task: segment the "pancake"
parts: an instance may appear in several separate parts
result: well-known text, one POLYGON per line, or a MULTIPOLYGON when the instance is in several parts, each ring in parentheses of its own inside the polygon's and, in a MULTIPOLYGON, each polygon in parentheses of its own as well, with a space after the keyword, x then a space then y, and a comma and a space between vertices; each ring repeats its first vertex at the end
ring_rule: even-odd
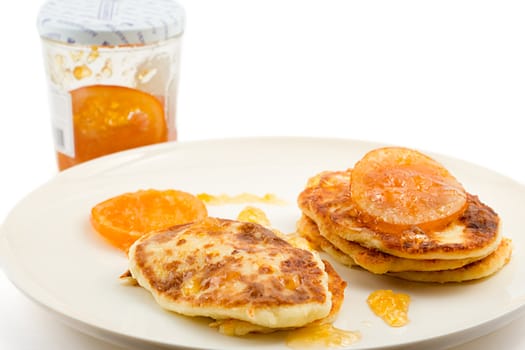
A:
POLYGON ((215 218, 207 218, 196 223, 179 226, 141 238, 132 245, 129 251, 129 270, 140 286, 149 291, 160 306, 183 315, 210 317, 217 320, 233 319, 268 328, 277 329, 303 326, 328 316, 332 307, 332 294, 329 289, 329 280, 325 265, 317 253, 293 246, 270 230, 258 224, 215 218))
MULTIPOLYGON (((341 278, 331 264, 323 259, 325 266, 325 270, 328 276, 328 287, 332 295, 332 306, 328 315, 305 326, 309 326, 321 324, 333 323, 335 320, 339 312, 344 300, 344 294, 347 283, 341 278)), ((226 335, 235 336, 240 336, 252 333, 270 333, 279 330, 287 330, 283 329, 269 328, 257 325, 244 321, 233 319, 228 319, 224 320, 218 320, 209 326, 218 328, 219 332, 226 335)))
POLYGON ((350 267, 355 266, 359 266, 351 257, 343 252, 322 236, 320 234, 316 224, 310 219, 303 214, 297 223, 297 233, 303 237, 311 244, 312 248, 317 250, 326 252, 328 254, 338 262, 342 264, 350 267))
POLYGON ((450 270, 428 272, 414 271, 410 271, 394 273, 389 273, 389 275, 406 280, 421 282, 434 282, 439 283, 462 282, 480 279, 493 275, 506 265, 510 261, 512 253, 512 247, 511 240, 507 238, 503 238, 496 250, 483 259, 476 261, 461 268, 450 270))
POLYGON ((320 232, 314 221, 303 215, 298 222, 298 232, 302 235, 315 239, 316 236, 320 236, 328 242, 319 242, 322 249, 328 253, 336 247, 343 254, 351 258, 354 264, 362 267, 371 272, 378 274, 389 272, 418 271, 434 271, 455 269, 466 265, 478 259, 476 258, 448 260, 433 259, 429 260, 419 259, 409 259, 397 257, 377 250, 364 247, 354 242, 344 239, 337 235, 330 232, 320 232))
POLYGON ((310 219, 303 215, 298 222, 297 227, 298 233, 304 236, 317 247, 331 256, 337 261, 348 266, 359 266, 374 273, 385 274, 402 279, 418 282, 432 282, 439 283, 462 282, 484 278, 494 274, 507 264, 511 257, 512 251, 511 239, 503 238, 496 250, 487 256, 463 266, 459 268, 436 271, 418 271, 388 272, 386 268, 384 272, 377 272, 378 266, 383 266, 384 261, 378 265, 363 262, 362 260, 354 259, 348 255, 322 236, 314 222, 310 219), (372 271, 368 268, 376 269, 376 271, 372 271))
POLYGON ((350 178, 351 170, 344 171, 325 171, 309 179, 305 189, 298 195, 298 207, 317 224, 321 233, 330 233, 348 241, 352 241, 364 247, 377 250, 400 258, 429 260, 434 259, 442 260, 479 259, 491 253, 499 246, 501 239, 499 217, 490 207, 484 204, 475 196, 467 193, 467 206, 462 215, 440 230, 424 230, 416 226, 396 234, 387 233, 371 229, 359 220, 359 212, 351 200, 350 189, 350 178))

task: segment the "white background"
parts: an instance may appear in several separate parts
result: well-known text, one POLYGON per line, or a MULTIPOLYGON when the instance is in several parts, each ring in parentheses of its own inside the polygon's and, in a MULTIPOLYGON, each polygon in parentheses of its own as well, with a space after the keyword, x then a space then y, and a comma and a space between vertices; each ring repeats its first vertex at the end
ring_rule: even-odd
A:
MULTIPOLYGON (((179 141, 245 136, 285 135, 342 137, 402 145, 444 154, 486 166, 525 184, 523 121, 525 110, 525 2, 497 0, 485 1, 359 1, 327 0, 323 1, 181 0, 187 12, 187 24, 184 36, 178 113, 179 141)), ((0 14, 1 47, 0 52, 1 102, 0 153, 0 223, 17 201, 56 174, 40 42, 36 27, 36 15, 42 1, 26 0, 5 4, 0 14)), ((61 349, 117 349, 112 346, 78 333, 57 322, 22 296, 0 272, 0 349, 61 349)), ((499 348, 516 350, 525 348, 524 318, 493 334, 458 348, 462 350, 499 348)))

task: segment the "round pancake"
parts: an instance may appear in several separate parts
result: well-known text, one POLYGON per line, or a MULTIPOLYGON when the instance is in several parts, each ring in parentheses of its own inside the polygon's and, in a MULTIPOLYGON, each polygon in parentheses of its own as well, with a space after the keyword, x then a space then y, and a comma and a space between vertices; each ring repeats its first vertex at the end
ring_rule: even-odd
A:
POLYGON ((325 252, 331 256, 337 261, 342 264, 350 267, 355 266, 359 266, 351 257, 346 254, 336 247, 326 239, 322 236, 320 234, 316 224, 310 219, 303 214, 297 223, 297 233, 306 239, 311 245, 314 249, 325 252))
POLYGON ((412 271, 393 273, 389 273, 389 275, 399 278, 412 281, 421 282, 447 283, 454 282, 464 282, 488 277, 496 273, 510 261, 512 253, 512 247, 511 240, 507 238, 503 238, 496 250, 486 257, 460 268, 452 270, 426 272, 416 271, 412 271))
POLYGON ((165 309, 189 316, 205 316, 217 319, 235 319, 270 328, 299 327, 328 316, 332 306, 332 296, 328 286, 328 278, 324 264, 317 253, 295 247, 268 229, 258 224, 209 217, 195 223, 178 226, 143 237, 134 243, 129 250, 129 270, 140 286, 151 292, 156 301, 165 309))
MULTIPOLYGON (((344 295, 347 284, 328 261, 324 260, 325 270, 328 276, 328 287, 332 295, 332 306, 328 315, 323 318, 306 325, 306 327, 319 324, 333 323, 337 317, 344 300, 344 295)), ((210 324, 211 327, 216 327, 220 333, 231 336, 242 336, 251 333, 270 333, 282 329, 269 328, 234 319, 226 319, 224 320, 218 320, 210 324)))
POLYGON ((317 239, 319 246, 325 251, 336 248, 343 254, 347 256, 357 265, 371 272, 378 274, 383 274, 387 272, 420 271, 434 271, 455 269, 466 265, 479 259, 475 258, 448 260, 430 259, 432 260, 420 259, 410 259, 402 258, 381 252, 375 249, 370 249, 362 246, 354 242, 348 241, 336 235, 329 232, 320 232, 315 222, 303 214, 297 225, 298 233, 313 240, 317 239), (319 241, 322 239, 327 240, 327 242, 319 241))
MULTIPOLYGON (((447 270, 435 271, 417 271, 387 272, 388 275, 398 278, 416 282, 442 283, 470 281, 487 277, 497 272, 510 260, 512 252, 511 240, 507 238, 503 238, 496 250, 484 258, 475 261, 460 268, 447 270)), ((349 267, 358 266, 367 269, 365 266, 357 263, 349 256, 319 234, 317 227, 313 221, 303 215, 298 222, 298 232, 305 237, 316 246, 331 256, 337 261, 349 267)))
POLYGON ((499 232, 499 217, 491 208, 480 202, 476 196, 468 194, 468 204, 464 213, 445 228, 437 231, 423 230, 418 227, 414 227, 397 234, 387 233, 367 228, 359 219, 359 212, 352 202, 350 192, 350 178, 351 170, 344 171, 325 171, 309 179, 305 189, 298 195, 298 207, 317 224, 321 232, 329 232, 346 240, 355 242, 365 247, 378 250, 398 257, 410 259, 459 259, 480 258, 489 254, 497 248, 501 240, 501 236, 499 232))

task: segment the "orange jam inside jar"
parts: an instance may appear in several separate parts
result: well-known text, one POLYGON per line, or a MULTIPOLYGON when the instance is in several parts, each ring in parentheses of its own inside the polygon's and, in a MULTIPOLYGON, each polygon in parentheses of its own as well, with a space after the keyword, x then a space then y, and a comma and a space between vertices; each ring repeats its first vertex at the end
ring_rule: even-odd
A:
POLYGON ((44 60, 49 86, 51 120, 58 166, 61 170, 101 156, 133 148, 177 139, 175 111, 179 73, 181 40, 185 19, 184 9, 174 0, 167 0, 156 2, 144 0, 130 0, 116 4, 114 0, 98 0, 91 2, 80 0, 53 0, 45 2, 39 13, 37 23, 43 46, 44 60))
POLYGON ((82 162, 108 154, 136 147, 168 141, 168 133, 163 105, 159 99, 145 92, 135 89, 119 86, 94 85, 79 88, 70 92, 72 103, 75 157, 73 157, 57 152, 59 169, 65 169, 82 162))

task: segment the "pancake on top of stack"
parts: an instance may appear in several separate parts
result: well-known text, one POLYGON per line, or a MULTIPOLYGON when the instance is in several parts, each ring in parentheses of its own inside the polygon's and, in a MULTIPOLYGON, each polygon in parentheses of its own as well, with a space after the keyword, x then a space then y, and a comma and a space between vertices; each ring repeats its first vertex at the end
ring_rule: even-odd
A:
POLYGON ((510 259, 512 251, 510 239, 502 237, 500 230, 500 219, 496 212, 474 195, 467 192, 442 164, 415 150, 399 147, 385 147, 370 151, 351 169, 340 171, 325 171, 309 179, 305 189, 298 195, 298 204, 303 214, 297 224, 298 233, 343 264, 350 266, 358 266, 376 274, 386 274, 413 281, 430 282, 460 282, 486 277, 500 270, 510 259))

